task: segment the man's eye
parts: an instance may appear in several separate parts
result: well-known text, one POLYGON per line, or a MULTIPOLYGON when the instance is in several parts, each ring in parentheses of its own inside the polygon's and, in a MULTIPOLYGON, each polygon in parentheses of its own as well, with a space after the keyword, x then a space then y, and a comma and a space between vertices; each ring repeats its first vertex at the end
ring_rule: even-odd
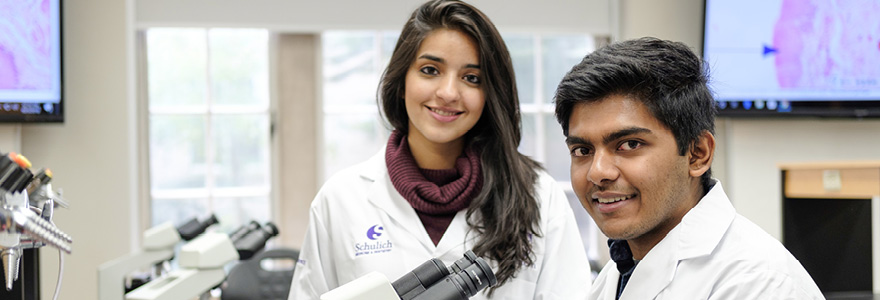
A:
POLYGON ((577 157, 585 156, 590 154, 589 151, 589 149, 584 147, 577 147, 572 149, 571 150, 571 155, 577 157))
POLYGON ((620 145, 619 150, 624 150, 624 151, 637 149, 643 145, 641 142, 633 140, 629 140, 631 141, 626 141, 620 145))
POLYGON ((427 67, 422 67, 420 70, 422 73, 430 75, 437 75, 439 74, 439 70, 431 66, 425 66, 427 67))

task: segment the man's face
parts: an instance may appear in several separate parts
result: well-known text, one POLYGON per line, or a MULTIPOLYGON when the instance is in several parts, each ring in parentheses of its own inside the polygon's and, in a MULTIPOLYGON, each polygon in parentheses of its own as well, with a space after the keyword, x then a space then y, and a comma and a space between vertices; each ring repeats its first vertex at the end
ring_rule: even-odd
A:
POLYGON ((582 204, 605 235, 613 239, 638 240, 643 239, 659 241, 675 226, 694 203, 688 200, 694 181, 688 171, 688 156, 680 156, 673 133, 651 114, 647 107, 639 101, 622 96, 613 95, 597 102, 576 104, 569 120, 569 133, 566 140, 571 154, 571 177, 574 190, 582 204))

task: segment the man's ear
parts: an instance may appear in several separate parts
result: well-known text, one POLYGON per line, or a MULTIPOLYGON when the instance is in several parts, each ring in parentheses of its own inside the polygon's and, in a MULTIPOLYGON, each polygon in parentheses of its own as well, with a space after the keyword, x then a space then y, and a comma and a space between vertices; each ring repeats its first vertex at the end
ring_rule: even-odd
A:
POLYGON ((691 146, 688 154, 689 166, 689 173, 691 177, 701 177, 704 173, 708 171, 711 166, 714 157, 714 153, 716 145, 714 135, 707 130, 704 130, 698 139, 691 146))

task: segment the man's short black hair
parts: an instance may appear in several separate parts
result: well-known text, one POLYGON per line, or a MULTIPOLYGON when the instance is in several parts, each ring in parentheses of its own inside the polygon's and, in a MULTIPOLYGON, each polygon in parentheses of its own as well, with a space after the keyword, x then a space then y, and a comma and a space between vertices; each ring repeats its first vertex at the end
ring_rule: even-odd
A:
MULTIPOLYGON (((611 44, 589 54, 569 71, 558 86, 555 97, 557 121, 562 125, 563 133, 568 137, 570 116, 576 104, 600 101, 614 95, 624 96, 643 103, 655 118, 672 131, 676 141, 680 155, 685 155, 691 146, 699 140, 704 130, 714 134, 714 125, 716 110, 714 98, 708 86, 708 69, 703 61, 686 45, 682 43, 646 37, 611 44)), ((711 169, 700 177, 704 187, 708 187, 711 174, 711 169)))

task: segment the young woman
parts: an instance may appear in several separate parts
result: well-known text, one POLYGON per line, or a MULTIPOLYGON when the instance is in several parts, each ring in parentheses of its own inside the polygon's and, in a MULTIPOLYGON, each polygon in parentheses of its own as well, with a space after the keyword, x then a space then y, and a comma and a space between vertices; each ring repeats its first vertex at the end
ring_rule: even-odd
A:
POLYGON ((425 3, 415 11, 404 27, 380 84, 379 103, 386 119, 394 129, 385 149, 367 161, 336 174, 325 184, 311 205, 309 227, 295 272, 291 289, 291 299, 315 299, 322 294, 372 271, 379 271, 393 281, 431 258, 438 258, 449 265, 470 249, 490 263, 499 283, 471 299, 584 299, 590 286, 589 266, 571 209, 560 186, 535 162, 517 151, 521 136, 518 100, 511 60, 505 44, 491 21, 480 10, 460 1, 436 0, 425 3))

